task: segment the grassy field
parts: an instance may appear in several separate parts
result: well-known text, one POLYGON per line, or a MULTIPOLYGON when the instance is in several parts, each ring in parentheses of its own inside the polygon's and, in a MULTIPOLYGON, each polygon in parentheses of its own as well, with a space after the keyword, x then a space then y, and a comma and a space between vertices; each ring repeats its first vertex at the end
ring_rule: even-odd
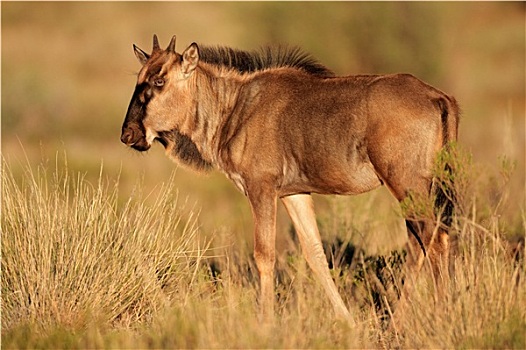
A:
MULTIPOLYGON (((390 281, 400 265, 356 252, 349 265, 342 250, 333 250, 331 262, 335 280, 358 323, 354 328, 335 320, 330 304, 312 277, 300 253, 296 249, 280 253, 277 266, 278 313, 274 323, 262 326, 256 312, 257 278, 253 261, 244 246, 233 245, 211 248, 214 238, 202 234, 197 213, 179 198, 171 180, 152 193, 142 193, 140 183, 131 197, 121 197, 118 179, 107 177, 102 168, 97 183, 87 181, 83 175, 68 170, 64 160, 58 159, 54 166, 27 166, 22 178, 16 180, 9 166, 4 161, 2 183, 2 345, 6 348, 197 348, 389 348, 394 346, 408 348, 434 347, 447 348, 525 348, 526 302, 523 225, 512 237, 500 220, 500 208, 505 207, 508 169, 502 168, 498 203, 495 207, 486 196, 476 196, 485 184, 470 177, 465 178, 455 229, 451 280, 444 298, 436 298, 432 284, 422 277, 408 310, 394 332, 386 328, 386 320, 395 300, 385 281, 390 281)), ((323 233, 339 230, 337 236, 356 243, 363 233, 341 215, 335 222, 333 218, 321 217, 323 233)), ((375 226, 382 218, 365 215, 370 225, 375 226)), ((374 210, 362 202, 362 210, 374 210)))
POLYGON ((30 3, 2 3, 2 171, 1 226, 2 348, 526 348, 525 231, 525 44, 523 3, 137 3, 118 2, 30 3), (169 162, 159 146, 141 156, 119 143, 120 128, 133 88, 138 64, 130 47, 133 42, 149 52, 152 33, 158 33, 163 47, 174 33, 178 38, 178 51, 193 41, 250 49, 277 42, 301 46, 339 74, 410 72, 458 98, 463 111, 458 142, 463 150, 460 208, 452 234, 454 244, 450 281, 444 298, 437 299, 427 278, 421 280, 406 315, 393 332, 385 326, 397 298, 387 282, 398 276, 398 255, 391 253, 403 245, 407 236, 398 205, 385 188, 355 197, 315 197, 320 229, 327 247, 336 245, 329 255, 335 281, 358 324, 352 328, 335 320, 331 306, 306 265, 282 206, 278 211, 277 316, 275 322, 263 327, 257 318, 257 275, 252 257, 252 222, 247 200, 219 173, 197 176, 169 162), (351 257, 346 244, 356 249, 351 257))

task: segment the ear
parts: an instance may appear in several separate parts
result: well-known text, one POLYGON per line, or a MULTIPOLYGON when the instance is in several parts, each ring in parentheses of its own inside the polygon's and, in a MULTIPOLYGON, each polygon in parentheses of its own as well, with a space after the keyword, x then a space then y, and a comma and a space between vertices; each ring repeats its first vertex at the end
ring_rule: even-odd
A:
POLYGON ((150 55, 145 52, 138 47, 134 44, 133 46, 134 50, 134 52, 137 58, 142 65, 146 65, 145 64, 150 57, 150 55))
POLYGON ((195 69, 197 66, 199 59, 199 51, 198 47, 196 43, 193 43, 182 53, 183 61, 182 65, 183 71, 186 75, 190 75, 195 69))

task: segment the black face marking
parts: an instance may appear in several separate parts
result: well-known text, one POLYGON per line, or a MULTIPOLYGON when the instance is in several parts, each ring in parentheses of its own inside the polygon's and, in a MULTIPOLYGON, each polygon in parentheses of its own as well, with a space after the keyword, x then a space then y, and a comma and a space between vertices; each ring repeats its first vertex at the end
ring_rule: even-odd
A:
POLYGON ((121 141, 127 145, 135 148, 142 151, 142 144, 146 144, 144 127, 142 121, 145 115, 145 105, 140 97, 141 94, 140 89, 136 88, 133 95, 128 108, 125 119, 122 126, 121 135, 121 141))

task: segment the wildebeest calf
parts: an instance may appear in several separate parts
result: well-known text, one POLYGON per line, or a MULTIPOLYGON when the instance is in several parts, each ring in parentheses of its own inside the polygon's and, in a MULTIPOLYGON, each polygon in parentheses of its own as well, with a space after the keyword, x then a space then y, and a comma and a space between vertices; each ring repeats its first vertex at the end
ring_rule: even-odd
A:
MULTIPOLYGON (((175 52, 175 36, 166 49, 162 50, 155 35, 151 55, 134 46, 135 53, 142 65, 122 129, 121 141, 139 151, 147 151, 156 140, 164 146, 168 156, 180 163, 199 170, 215 168, 224 173, 249 199, 255 225, 255 259, 260 277, 260 307, 264 315, 273 315, 274 301, 275 231, 277 198, 281 199, 296 228, 305 258, 328 295, 337 315, 352 319, 331 277, 318 232, 311 193, 348 195, 366 192, 384 184, 400 202, 410 195, 432 196, 433 166, 437 153, 457 137, 458 107, 453 98, 408 74, 334 77, 329 70, 297 50, 268 50, 258 54, 224 48, 200 48, 194 42, 181 55, 175 52)), ((436 275, 447 265, 448 245, 447 228, 432 221, 407 219, 412 265, 419 267, 426 253, 436 275)), ((447 209, 453 206, 449 197, 435 203, 447 209)))

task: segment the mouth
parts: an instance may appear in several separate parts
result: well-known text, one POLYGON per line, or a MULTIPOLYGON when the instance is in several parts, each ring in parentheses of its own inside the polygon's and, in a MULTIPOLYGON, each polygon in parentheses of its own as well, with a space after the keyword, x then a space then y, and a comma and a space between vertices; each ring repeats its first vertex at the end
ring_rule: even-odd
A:
POLYGON ((151 146, 151 142, 147 138, 144 132, 139 129, 131 127, 132 128, 127 128, 123 129, 121 136, 121 142, 127 146, 132 148, 138 151, 143 152, 149 150, 151 146))
POLYGON ((138 140, 122 139, 121 140, 125 145, 134 149, 135 150, 142 152, 149 150, 151 146, 147 141, 145 138, 139 138, 138 140))
POLYGON ((134 149, 140 152, 144 152, 150 149, 151 146, 147 143, 146 142, 144 142, 139 143, 135 143, 131 145, 127 145, 134 149))

